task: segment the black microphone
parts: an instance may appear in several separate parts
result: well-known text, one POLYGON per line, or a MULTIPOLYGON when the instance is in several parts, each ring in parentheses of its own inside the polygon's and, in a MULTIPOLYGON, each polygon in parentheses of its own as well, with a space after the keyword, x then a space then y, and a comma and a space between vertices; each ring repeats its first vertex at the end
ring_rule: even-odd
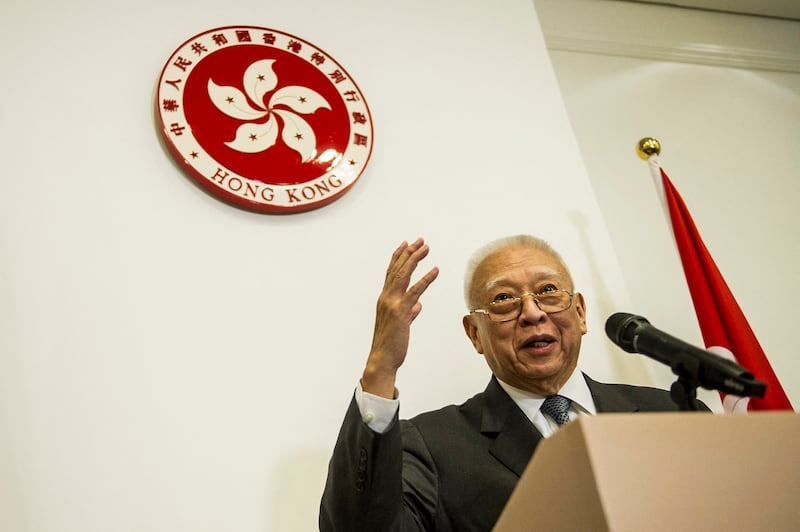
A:
POLYGON ((707 389, 712 389, 744 397, 756 396, 763 397, 766 389, 766 384, 758 380, 747 370, 730 360, 682 341, 652 326, 648 320, 640 316, 620 312, 610 316, 606 322, 605 329, 607 335, 613 342, 627 352, 643 354, 670 366, 676 375, 690 379, 707 389))

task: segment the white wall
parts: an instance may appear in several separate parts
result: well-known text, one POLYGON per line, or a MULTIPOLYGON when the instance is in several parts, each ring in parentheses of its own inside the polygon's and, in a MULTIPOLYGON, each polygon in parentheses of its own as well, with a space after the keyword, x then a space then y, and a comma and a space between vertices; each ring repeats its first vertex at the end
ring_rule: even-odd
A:
MULTIPOLYGON (((793 405, 800 405, 800 371, 791 305, 800 291, 800 242, 795 231, 800 224, 797 148, 800 143, 800 22, 705 12, 659 6, 592 0, 536 0, 537 7, 561 90, 593 186, 614 242, 633 305, 628 311, 644 315, 655 325, 699 346, 702 341, 675 247, 645 162, 634 153, 637 140, 650 135, 662 141, 661 164, 684 198, 705 241, 749 321, 793 405)), ((667 369, 654 366, 664 386, 673 378, 667 369)))

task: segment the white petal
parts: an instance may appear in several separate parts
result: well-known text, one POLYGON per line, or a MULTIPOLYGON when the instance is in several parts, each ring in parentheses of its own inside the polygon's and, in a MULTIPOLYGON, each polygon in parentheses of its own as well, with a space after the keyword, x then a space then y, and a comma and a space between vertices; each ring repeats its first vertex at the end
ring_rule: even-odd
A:
POLYGON ((252 100, 259 106, 265 107, 264 95, 274 89, 277 85, 278 79, 272 68, 273 60, 261 60, 253 63, 246 69, 243 80, 245 90, 252 100))
POLYGON ((255 153, 263 151, 274 145, 277 138, 278 130, 278 126, 277 122, 271 114, 266 123, 259 124, 253 123, 242 124, 237 130, 235 140, 224 144, 235 150, 245 153, 255 153))
POLYGON ((299 86, 288 86, 280 89, 271 97, 269 107, 272 108, 279 104, 287 106, 296 112, 304 114, 310 114, 321 108, 332 109, 327 101, 318 93, 305 87, 299 86))
POLYGON ((296 114, 289 111, 281 110, 274 110, 283 120, 284 124, 282 132, 282 137, 287 146, 301 154, 302 162, 306 162, 312 158, 316 152, 316 137, 312 128, 305 120, 296 114))
POLYGON ((208 93, 211 100, 218 109, 225 114, 230 117, 242 120, 252 120, 260 118, 266 115, 269 111, 255 109, 249 104, 245 95, 239 90, 234 87, 228 86, 219 86, 209 79, 208 84, 208 93))

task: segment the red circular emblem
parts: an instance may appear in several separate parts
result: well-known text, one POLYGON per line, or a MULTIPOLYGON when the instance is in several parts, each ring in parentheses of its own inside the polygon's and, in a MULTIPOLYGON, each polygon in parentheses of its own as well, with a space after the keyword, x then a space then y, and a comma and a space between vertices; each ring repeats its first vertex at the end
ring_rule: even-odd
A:
POLYGON ((158 83, 156 109, 165 141, 173 154, 195 180, 217 197, 241 207, 260 212, 277 213, 303 212, 328 204, 346 192, 362 174, 371 154, 373 135, 371 115, 363 95, 348 72, 326 52, 302 39, 273 29, 250 26, 230 26, 210 30, 190 38, 175 51, 164 66, 158 83))

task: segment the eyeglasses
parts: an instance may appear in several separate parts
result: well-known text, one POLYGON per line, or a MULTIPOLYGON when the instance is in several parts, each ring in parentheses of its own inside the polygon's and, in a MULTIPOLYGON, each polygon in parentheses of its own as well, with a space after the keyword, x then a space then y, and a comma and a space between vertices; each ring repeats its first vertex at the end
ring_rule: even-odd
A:
POLYGON ((521 315, 523 299, 531 296, 539 309, 546 313, 556 313, 567 309, 571 306, 574 294, 566 290, 554 290, 535 294, 537 293, 525 293, 517 297, 508 297, 501 299, 497 299, 489 303, 488 308, 484 309, 471 309, 470 313, 478 313, 486 315, 491 321, 502 322, 508 321, 516 319, 521 315))

